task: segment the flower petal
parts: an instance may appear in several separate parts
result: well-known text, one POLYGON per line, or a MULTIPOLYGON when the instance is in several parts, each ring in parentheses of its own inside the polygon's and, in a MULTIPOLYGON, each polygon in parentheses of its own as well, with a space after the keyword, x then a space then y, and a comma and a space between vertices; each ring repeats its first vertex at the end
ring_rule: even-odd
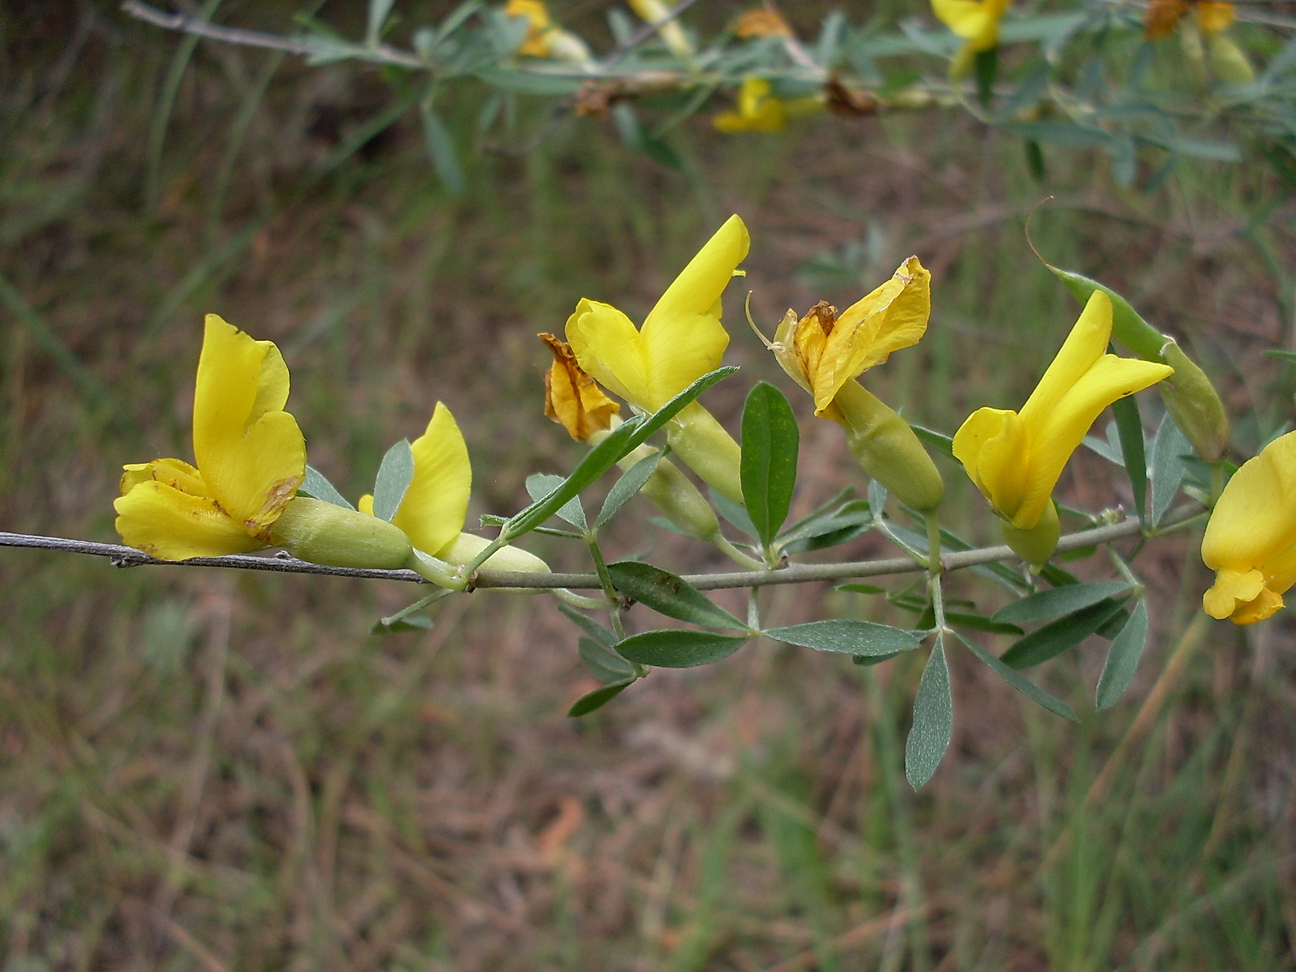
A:
POLYGON ((209 490, 228 514, 250 534, 268 540, 269 528, 303 481, 306 461, 304 438, 293 416, 281 410, 288 396, 288 371, 278 350, 271 342, 254 340, 215 315, 208 315, 196 382, 193 438, 196 461, 209 490))
POLYGON ((162 560, 174 561, 203 556, 215 556, 256 550, 266 545, 250 535, 222 511, 215 499, 191 495, 162 482, 149 480, 139 483, 113 503, 118 515, 114 524, 126 544, 162 560))
POLYGON ((699 315, 712 315, 735 270, 747 255, 750 244, 749 232, 739 216, 730 217, 698 252, 667 289, 646 318, 643 329, 646 341, 660 328, 670 333, 687 329, 687 322, 699 315))
POLYGON ((932 0, 933 13, 957 36, 969 39, 972 52, 987 50, 998 44, 998 24, 1009 3, 1005 0, 932 0))
POLYGON ((647 408, 651 394, 649 365, 641 336, 627 316, 616 308, 604 303, 582 299, 566 324, 565 335, 575 353, 580 367, 597 381, 631 403, 647 408))
POLYGON ((140 483, 154 481, 163 483, 190 495, 211 498, 201 474, 197 468, 181 460, 172 458, 165 458, 142 464, 128 464, 123 467, 125 471, 120 481, 120 492, 123 496, 140 483))
MULTIPOLYGON (((953 442, 953 454, 964 466, 969 476, 995 509, 1012 518, 1021 505, 1027 486, 1030 463, 1030 444, 1025 424, 1014 411, 982 407, 968 417, 955 435, 953 442)), ((1020 527, 1028 530, 1035 525, 1033 521, 1020 527)))
POLYGON ((1260 454, 1243 464, 1226 485, 1211 515, 1202 543, 1202 557, 1207 566, 1216 570, 1226 567, 1244 570, 1262 568, 1289 553, 1296 544, 1296 435, 1296 431, 1282 436, 1267 445, 1260 454))
POLYGON ((1104 293, 1095 289, 1061 348, 1020 412, 1022 418, 1030 427, 1039 427, 1055 409, 1058 403, 1105 353, 1109 342, 1112 325, 1112 307, 1110 298, 1104 293))
POLYGON ((569 344, 561 341, 551 334, 543 333, 538 335, 550 350, 555 361, 545 376, 546 395, 544 412, 546 416, 562 425, 575 440, 586 441, 593 433, 609 429, 614 415, 620 411, 620 406, 609 398, 592 378, 581 369, 569 344))
POLYGON ((471 467, 464 439, 449 409, 438 401, 425 433, 413 442, 414 475, 392 522, 406 533, 415 548, 435 556, 458 536, 464 525, 471 486, 471 467))

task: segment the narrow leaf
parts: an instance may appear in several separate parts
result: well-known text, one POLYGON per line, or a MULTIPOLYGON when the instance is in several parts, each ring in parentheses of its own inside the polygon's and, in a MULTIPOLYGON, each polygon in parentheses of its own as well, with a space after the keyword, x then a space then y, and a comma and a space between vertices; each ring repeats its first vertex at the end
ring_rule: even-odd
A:
POLYGON ((636 679, 630 678, 622 681, 603 686, 588 693, 580 698, 572 705, 567 714, 573 718, 583 716, 601 708, 617 696, 626 688, 633 684, 636 679))
POLYGON ((1078 717, 1071 707, 1027 679, 971 640, 956 632, 955 636, 981 661, 1012 687, 1049 711, 1073 722, 1079 722, 1078 717))
POLYGON ((911 423, 910 427, 921 441, 937 450, 950 459, 954 458, 953 451, 953 438, 941 432, 911 423))
POLYGON ((913 631, 865 621, 851 620, 825 620, 772 629, 761 632, 770 638, 787 643, 818 650, 865 656, 888 656, 918 647, 923 637, 913 631))
POLYGON ((370 630, 372 634, 389 634, 410 631, 427 631, 433 627, 433 619, 426 615, 412 614, 392 621, 388 623, 382 620, 374 623, 370 630))
POLYGON ((895 652, 890 654, 873 656, 865 655, 858 655, 852 656, 852 663, 859 666, 873 666, 899 656, 905 652, 895 652))
POLYGON ((618 682, 638 675, 632 663, 623 658, 610 649, 587 637, 581 637, 578 641, 578 651, 582 660, 594 675, 604 682, 618 682))
POLYGON ((1128 688, 1132 681, 1145 648, 1149 626, 1149 620, 1145 599, 1140 599, 1129 620, 1111 644, 1097 687, 1096 704, 1099 710, 1107 709, 1114 705, 1128 688))
POLYGON ((953 704, 950 680, 943 644, 943 638, 938 636, 921 678, 913 710, 913 721, 905 746, 905 772, 910 785, 918 790, 928 782, 938 767, 948 747, 952 734, 953 704))
POLYGON ((622 656, 640 664, 670 668, 685 668, 701 666, 720 661, 737 651, 748 639, 744 636, 734 636, 680 629, 663 629, 632 636, 620 642, 616 647, 622 656))
POLYGON ((355 508, 324 476, 308 464, 306 468, 304 481, 298 491, 299 495, 303 495, 346 508, 354 510, 355 508))
POLYGON ((376 46, 380 40, 382 29, 394 4, 394 0, 369 0, 366 39, 369 46, 376 46))
POLYGON ((1143 426, 1136 399, 1130 395, 1116 401, 1112 406, 1125 467, 1132 488, 1134 504, 1141 522, 1146 522, 1146 501, 1148 485, 1143 426))
POLYGON ((402 439, 391 447, 383 457, 377 474, 373 496, 373 514, 381 519, 389 521, 394 517, 406 493, 414 474, 414 460, 409 440, 402 439))
POLYGON ((721 517, 750 538, 757 539, 757 532, 745 509, 712 489, 708 489, 708 493, 712 503, 721 517))
POLYGON ((569 606, 559 602, 558 607, 559 611, 575 624, 591 638, 605 647, 612 648, 616 642, 616 637, 611 631, 593 619, 569 606))
POLYGON ((1181 487, 1189 469, 1181 457, 1192 452, 1191 446, 1168 412, 1153 441, 1151 463, 1151 520, 1154 525, 1159 524, 1181 487))
POLYGON ((1084 584, 1072 584, 1036 593, 1005 606, 992 616, 993 621, 1018 625, 1036 624, 1071 613, 1119 594, 1130 588, 1126 582, 1101 582, 1084 584))
POLYGON ((465 188, 465 176, 452 135, 432 102, 428 100, 420 105, 420 114, 426 147, 438 177, 447 190, 454 196, 462 195, 465 188))
POLYGON ((609 492, 595 522, 595 528, 601 528, 627 503, 638 493, 652 476, 662 458, 662 453, 657 451, 639 461, 620 477, 609 492))
POLYGON ((736 630, 747 630, 747 625, 725 610, 716 605, 677 575, 642 562, 628 561, 609 564, 608 571, 618 591, 668 617, 690 623, 736 630))
POLYGON ((1005 664, 1018 669, 1034 666, 1050 659, 1074 647, 1096 632, 1114 615, 1122 609, 1125 600, 1107 599, 1051 622, 1024 637, 1012 645, 999 659, 1005 664))
MULTIPOLYGON (((552 474, 535 473, 527 478, 525 486, 529 496, 535 501, 542 499, 554 490, 562 486, 565 477, 552 474)), ((557 516, 583 531, 587 530, 587 520, 579 496, 575 496, 557 510, 557 516)))
POLYGON ((769 546, 788 516, 796 479, 799 433, 795 416, 785 396, 773 385, 763 381, 756 384, 747 397, 742 419, 741 481, 746 510, 763 545, 769 546))
POLYGON ((1020 635, 1024 633, 1022 628, 1016 625, 1000 621, 995 621, 978 614, 946 611, 945 616, 947 623, 990 633, 1020 635))

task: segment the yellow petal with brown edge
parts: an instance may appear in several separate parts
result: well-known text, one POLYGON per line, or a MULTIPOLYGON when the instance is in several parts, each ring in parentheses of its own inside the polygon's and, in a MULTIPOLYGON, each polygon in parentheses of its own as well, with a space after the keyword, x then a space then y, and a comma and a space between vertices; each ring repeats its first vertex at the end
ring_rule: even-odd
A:
POLYGON ((391 522, 405 532, 416 549, 435 556, 458 536, 464 525, 471 487, 471 467, 466 445, 451 411, 438 401, 425 433, 413 442, 414 474, 400 506, 391 522))
POLYGON ((1096 290, 1089 299, 1060 349, 1020 412, 1023 420, 1033 429, 1042 426, 1064 396, 1070 392, 1096 362, 1105 354, 1110 338, 1112 323, 1112 307, 1110 299, 1105 293, 1096 290))
POLYGON ((966 419, 953 439, 953 452, 975 484, 995 509, 1011 518, 1020 507, 1026 492, 1029 469, 1030 444, 1027 429, 1014 411, 982 407, 966 419))
POLYGON ((223 512, 214 499, 190 495, 161 482, 147 481, 138 484, 113 503, 118 515, 115 522, 116 529, 126 544, 161 560, 176 561, 196 557, 248 552, 266 545, 250 536, 223 512))
POLYGON ((645 320, 642 333, 647 341, 667 342, 689 327, 697 315, 711 315, 738 266, 747 255, 751 243, 747 228, 740 217, 733 215, 722 225, 679 274, 663 294, 645 320))
POLYGON ((604 303, 582 299, 566 324, 565 335, 577 358, 580 367, 600 383, 631 403, 647 408, 651 393, 649 365, 641 336, 629 318, 616 308, 604 303))
POLYGON ((124 495, 137 485, 144 482, 160 482, 194 496, 210 497, 206 484, 197 468, 181 460, 172 458, 164 458, 141 464, 128 464, 123 467, 124 473, 120 481, 120 493, 124 495))
POLYGON ((816 411, 823 410, 846 382, 858 376, 869 368, 885 362, 893 352, 916 344, 924 335, 930 314, 930 274, 915 257, 910 257, 896 272, 893 277, 839 315, 828 338, 824 356, 826 367, 819 368, 815 390, 816 411))
POLYGON ((304 439, 295 419, 282 409, 289 391, 288 371, 278 350, 270 341, 256 341, 215 315, 207 316, 195 393, 193 441, 196 461, 209 490, 230 516, 250 534, 267 540, 270 526, 303 481, 306 460, 304 439))
POLYGON ((1144 389, 1173 374, 1173 369, 1167 365, 1103 354, 1061 397, 1047 414, 1033 416, 1033 426, 1023 410, 1022 419, 1030 431, 1030 469, 1026 492, 1011 522, 1020 529, 1029 529, 1037 522, 1067 462, 1101 412, 1117 400, 1144 389))
POLYGON ((1275 439, 1256 456, 1242 465, 1226 485, 1212 513, 1203 538, 1201 553, 1206 566, 1217 570, 1227 567, 1238 569, 1262 568, 1284 556, 1296 543, 1296 431, 1275 439))

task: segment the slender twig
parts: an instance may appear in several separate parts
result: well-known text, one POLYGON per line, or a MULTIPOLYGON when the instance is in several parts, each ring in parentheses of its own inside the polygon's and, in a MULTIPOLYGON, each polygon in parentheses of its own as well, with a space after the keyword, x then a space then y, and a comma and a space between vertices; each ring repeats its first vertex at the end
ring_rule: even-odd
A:
MULTIPOLYGON (((131 547, 73 539, 0 532, 0 546, 33 548, 104 557, 117 567, 156 566, 212 567, 392 580, 404 582, 425 583, 415 571, 335 567, 305 562, 282 552, 269 555, 231 555, 195 558, 176 562, 159 560, 131 547)), ((744 588, 912 573, 928 569, 928 565, 907 557, 819 564, 794 564, 772 570, 687 574, 683 579, 700 590, 744 588)), ((591 573, 532 573, 480 569, 474 574, 474 587, 497 589, 601 589, 598 575, 591 573)), ((1109 524, 1068 534, 1060 538, 1057 549, 1060 553, 1140 535, 1143 529, 1138 519, 1133 517, 1109 524)), ((940 560, 944 571, 1015 559, 1016 555, 1005 545, 946 553, 940 560)), ((1189 502, 1165 515, 1157 533, 1163 533, 1198 516, 1201 508, 1189 502)))

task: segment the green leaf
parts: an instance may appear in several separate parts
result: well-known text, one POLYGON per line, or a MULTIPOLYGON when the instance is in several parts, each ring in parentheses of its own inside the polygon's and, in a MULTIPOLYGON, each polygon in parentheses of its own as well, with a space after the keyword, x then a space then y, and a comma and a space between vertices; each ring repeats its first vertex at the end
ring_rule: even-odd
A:
POLYGON ((1003 663, 1014 668, 1027 668, 1044 662, 1074 647, 1101 628, 1109 619, 1123 608, 1124 600, 1114 600, 1109 598, 1053 621, 1025 636, 1010 647, 1000 658, 1003 663))
POLYGON ((670 668, 686 668, 716 663, 734 653, 748 640, 746 636, 735 636, 681 629, 665 629, 652 631, 626 638, 616 646, 618 653, 632 661, 651 666, 670 668))
POLYGON ((299 495, 303 495, 336 505, 348 509, 356 509, 324 476, 312 467, 307 464, 304 481, 298 491, 299 495))
POLYGON ((607 647, 588 637, 581 637, 578 641, 578 651, 582 660, 594 675, 604 682, 619 682, 638 675, 634 665, 607 647))
POLYGON ((836 589, 838 590, 868 595, 885 594, 887 590, 878 586, 860 583, 851 583, 840 585, 836 589))
POLYGON ((420 107, 420 114, 426 147, 438 177, 447 190, 454 196, 462 195, 465 188, 465 176, 454 141, 444 121, 430 100, 425 100, 420 107))
POLYGON ((913 710, 913 721, 905 746, 905 772, 910 785, 918 790, 928 782, 940 764, 948 747, 952 734, 953 704, 950 680, 942 637, 938 636, 921 678, 913 710))
POLYGON ((389 523, 396 513, 406 493, 414 473, 414 460, 409 440, 403 439, 391 447, 382 459, 377 475, 373 495, 373 514, 389 523))
POLYGON ((947 457, 953 459, 953 438, 941 432, 918 425, 910 424, 911 428, 919 439, 926 444, 936 449, 947 457))
POLYGON ((1097 687, 1096 700, 1097 710, 1105 710, 1114 705, 1128 688, 1132 681, 1145 648, 1149 626, 1149 620, 1145 599, 1140 599, 1129 620, 1111 644, 1097 687))
POLYGON ((1154 525, 1158 525, 1179 491, 1187 474, 1187 466, 1181 457, 1192 452, 1191 446, 1169 413, 1167 413, 1153 441, 1151 463, 1151 520, 1154 525))
MULTIPOLYGON (((1263 352, 1266 356, 1272 357, 1291 362, 1296 362, 1296 352, 1276 349, 1270 349, 1263 352)), ((1296 37, 1292 40, 1296 41, 1296 37)))
POLYGON ((586 715, 602 707, 616 697, 626 688, 635 682, 636 678, 629 678, 622 681, 603 686, 588 693, 577 700, 568 711, 568 716, 573 718, 586 715))
POLYGON ((1046 161, 1040 143, 1033 139, 1027 139, 1023 142, 1028 171, 1034 180, 1038 182, 1043 182, 1047 174, 1046 161))
POLYGON ((753 539, 757 539, 756 530, 745 509, 712 489, 708 489, 708 493, 711 501, 718 513, 728 522, 747 536, 753 539))
POLYGON ((1074 148, 1108 147, 1114 137, 1101 128, 1073 124, 1068 122, 1052 121, 1033 122, 1013 123, 1005 127, 1020 134, 1030 141, 1041 143, 1056 144, 1074 148))
POLYGON ((865 621, 851 620, 825 620, 766 630, 763 634, 778 641, 823 651, 866 656, 888 656, 917 647, 923 638, 920 634, 907 630, 865 621))
POLYGON ((998 45, 986 50, 977 52, 974 61, 974 69, 978 98, 982 106, 988 108, 993 99, 995 83, 998 71, 998 45))
POLYGON ((506 91, 545 97, 560 97, 576 93, 585 81, 578 77, 536 73, 529 71, 515 70, 499 67, 483 67, 474 72, 475 76, 489 86, 506 91))
POLYGON ((591 638, 605 647, 612 648, 616 643, 616 637, 611 631, 593 619, 569 606, 559 602, 558 610, 579 627, 591 638))
POLYGON ((367 22, 366 41, 371 46, 376 46, 379 42, 384 25, 394 4, 394 0, 369 0, 367 22))
POLYGON ((1017 625, 1029 625, 1051 620, 1087 607, 1127 591, 1130 585, 1122 581, 1079 584, 1070 584, 1030 595, 1007 605, 993 615, 993 621, 1017 625))
POLYGON ((1134 504, 1141 522, 1146 522, 1146 500, 1148 484, 1143 426, 1137 403, 1132 394, 1114 402, 1112 406, 1126 471, 1131 484, 1134 504))
POLYGON ((1014 624, 993 620, 977 614, 945 611, 945 620, 950 624, 990 633, 1020 635, 1024 633, 1022 628, 1014 624))
POLYGON ((741 484, 747 513, 763 545, 768 547, 785 521, 788 514, 796 480, 799 434, 796 418, 786 398, 779 389, 764 381, 756 383, 747 397, 742 418, 741 484))
POLYGON ((1095 290, 1101 290, 1111 299, 1113 307, 1113 338, 1138 357, 1155 362, 1161 362, 1161 350, 1168 339, 1139 315, 1126 300, 1110 288, 1080 274, 1065 270, 1046 263, 1046 267, 1063 282, 1074 298, 1083 305, 1095 290))
POLYGON ((863 655, 852 656, 852 664, 860 666, 873 666, 897 657, 905 652, 895 652, 890 654, 873 656, 863 655))
POLYGON ((389 634, 410 631, 427 631, 433 627, 433 619, 427 615, 411 614, 388 622, 381 620, 375 623, 370 630, 372 634, 389 634))
POLYGON ((678 620, 701 625, 746 631, 748 626, 728 612, 716 605, 677 575, 645 563, 632 561, 609 564, 608 569, 614 585, 621 593, 668 617, 678 620))
MULTIPOLYGON (((540 500, 563 484, 564 477, 552 474, 535 473, 528 477, 525 483, 525 488, 534 502, 540 500)), ((558 516, 582 531, 588 530, 586 517, 579 496, 575 496, 556 511, 558 516)))
POLYGON ((730 366, 715 370, 699 378, 650 416, 630 418, 587 454, 560 487, 541 500, 535 502, 512 517, 504 530, 508 540, 513 540, 541 524, 621 459, 636 448, 680 411, 713 385, 737 371, 736 367, 730 366))
POLYGON ((1027 679, 1018 672, 1008 666, 971 640, 956 632, 955 636, 981 661, 1012 687, 1049 711, 1073 722, 1079 722, 1078 717, 1071 707, 1027 679))
POLYGON ((662 452, 656 451, 639 461, 621 476, 608 493, 595 522, 595 529, 601 528, 627 503, 638 493, 652 476, 662 458, 662 452))

